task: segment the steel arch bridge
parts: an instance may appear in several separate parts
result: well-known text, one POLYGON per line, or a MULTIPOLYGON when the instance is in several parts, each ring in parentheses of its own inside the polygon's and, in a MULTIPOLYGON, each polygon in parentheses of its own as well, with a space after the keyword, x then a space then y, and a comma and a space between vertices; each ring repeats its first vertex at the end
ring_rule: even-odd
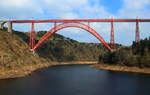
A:
POLYGON ((72 27, 80 28, 84 30, 85 30, 90 33, 98 39, 107 49, 111 50, 111 48, 105 41, 102 37, 103 36, 101 36, 93 29, 89 26, 85 24, 81 23, 63 23, 55 26, 46 33, 39 41, 35 46, 34 43, 31 45, 31 50, 33 51, 37 49, 43 42, 44 44, 44 41, 54 34, 56 32, 60 30, 65 28, 72 27))
POLYGON ((60 30, 65 28, 72 27, 80 28, 84 30, 85 30, 90 33, 98 39, 108 50, 113 51, 115 48, 115 40, 114 35, 115 37, 114 30, 114 23, 121 22, 130 22, 128 23, 132 22, 136 23, 135 38, 135 42, 139 42, 140 40, 140 34, 139 27, 139 23, 144 22, 150 22, 150 19, 55 19, 53 20, 12 20, 4 21, 0 21, 0 28, 3 28, 4 23, 7 23, 8 27, 8 32, 12 32, 12 24, 15 23, 32 23, 30 35, 30 39, 29 46, 31 51, 35 51, 37 49, 50 37, 56 32, 60 30), (110 46, 103 38, 103 37, 92 28, 90 27, 90 23, 92 23, 93 22, 107 22, 111 24, 110 39, 110 46), (39 43, 35 43, 35 37, 34 24, 37 23, 54 23, 54 27, 49 30, 38 42, 39 43), (89 24, 84 24, 85 22, 89 24))

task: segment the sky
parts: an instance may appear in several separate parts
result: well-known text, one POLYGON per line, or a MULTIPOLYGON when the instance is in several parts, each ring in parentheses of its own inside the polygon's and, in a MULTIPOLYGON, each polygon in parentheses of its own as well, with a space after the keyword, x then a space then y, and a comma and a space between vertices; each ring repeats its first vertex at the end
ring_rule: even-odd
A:
MULTIPOLYGON (((11 20, 34 19, 38 20, 43 19, 110 19, 112 18, 117 19, 121 18, 130 19, 128 18, 150 19, 150 0, 1 0, 0 3, 0 20, 11 20)), ((115 23, 115 42, 126 45, 130 45, 133 43, 131 42, 135 40, 135 23, 115 23)), ((75 28, 67 28, 56 32, 70 38, 77 40, 81 42, 87 42, 98 43, 99 41, 93 36, 89 33, 81 29, 75 28)), ((90 23, 90 26, 94 29, 108 42, 109 42, 110 36, 110 23, 90 23)), ((143 39, 150 36, 150 23, 140 23, 140 33, 141 39, 143 39)), ((13 24, 15 30, 26 31, 30 31, 31 24, 13 24)), ((53 27, 53 24, 47 24, 41 23, 43 24, 36 24, 35 27, 35 31, 44 30, 51 30, 49 29, 53 27)))

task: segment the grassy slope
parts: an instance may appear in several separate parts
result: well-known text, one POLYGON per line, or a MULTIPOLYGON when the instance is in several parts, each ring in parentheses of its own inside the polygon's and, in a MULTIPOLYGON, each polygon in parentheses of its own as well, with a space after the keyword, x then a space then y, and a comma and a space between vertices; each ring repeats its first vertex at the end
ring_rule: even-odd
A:
POLYGON ((27 43, 25 42, 19 37, 12 33, 12 34, 9 33, 5 31, 1 31, 0 29, 0 68, 6 68, 10 69, 15 68, 19 68, 23 66, 32 65, 40 63, 44 63, 48 62, 48 61, 40 57, 36 54, 33 56, 32 52, 29 51, 27 43))

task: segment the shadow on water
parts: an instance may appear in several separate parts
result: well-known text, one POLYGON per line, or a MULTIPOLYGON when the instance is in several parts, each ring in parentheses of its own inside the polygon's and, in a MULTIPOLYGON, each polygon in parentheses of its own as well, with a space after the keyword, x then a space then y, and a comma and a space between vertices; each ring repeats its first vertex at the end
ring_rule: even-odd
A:
POLYGON ((149 92, 150 86, 150 75, 134 74, 118 72, 114 72, 103 70, 99 70, 91 67, 87 65, 70 65, 66 66, 56 66, 45 69, 40 70, 33 73, 29 76, 27 76, 23 78, 0 80, 0 95, 150 95, 150 90, 149 92))

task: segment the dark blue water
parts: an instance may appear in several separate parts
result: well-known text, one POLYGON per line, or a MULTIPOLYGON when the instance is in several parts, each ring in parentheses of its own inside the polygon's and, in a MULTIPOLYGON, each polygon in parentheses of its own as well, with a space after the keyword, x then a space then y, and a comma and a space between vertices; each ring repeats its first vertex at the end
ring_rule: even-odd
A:
POLYGON ((146 75, 129 73, 114 72, 102 70, 97 70, 99 69, 92 68, 87 65, 71 65, 69 66, 60 66, 52 67, 34 72, 30 75, 23 78, 12 79, 0 80, 0 95, 150 95, 150 75, 146 75))

